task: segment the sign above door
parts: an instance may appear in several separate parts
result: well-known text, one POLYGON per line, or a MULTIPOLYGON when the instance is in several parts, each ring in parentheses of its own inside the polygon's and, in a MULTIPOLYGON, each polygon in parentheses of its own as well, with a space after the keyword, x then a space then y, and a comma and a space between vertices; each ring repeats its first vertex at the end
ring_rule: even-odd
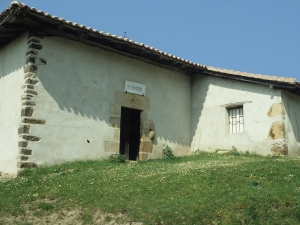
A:
POLYGON ((146 85, 142 84, 129 81, 125 81, 125 87, 124 91, 130 93, 136 94, 144 96, 145 94, 146 89, 146 85))

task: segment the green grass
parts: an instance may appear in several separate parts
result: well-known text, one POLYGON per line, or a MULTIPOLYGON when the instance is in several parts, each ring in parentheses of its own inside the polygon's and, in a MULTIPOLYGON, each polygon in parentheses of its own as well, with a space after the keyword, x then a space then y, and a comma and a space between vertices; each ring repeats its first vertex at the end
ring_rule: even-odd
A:
MULTIPOLYGON (((24 215, 28 210, 33 211, 36 216, 48 215, 66 209, 78 208, 82 210, 81 218, 84 223, 93 224, 92 215, 95 210, 106 212, 126 214, 129 221, 139 221, 145 224, 274 224, 300 224, 300 158, 280 157, 264 157, 250 154, 242 155, 218 155, 214 153, 210 154, 200 152, 196 155, 166 159, 152 160, 136 163, 112 163, 107 160, 103 161, 91 161, 68 163, 51 167, 43 167, 31 170, 23 170, 16 179, 3 182, 0 182, 0 218, 9 215, 19 216, 24 215)), ((110 220, 108 215, 105 220, 110 220)))

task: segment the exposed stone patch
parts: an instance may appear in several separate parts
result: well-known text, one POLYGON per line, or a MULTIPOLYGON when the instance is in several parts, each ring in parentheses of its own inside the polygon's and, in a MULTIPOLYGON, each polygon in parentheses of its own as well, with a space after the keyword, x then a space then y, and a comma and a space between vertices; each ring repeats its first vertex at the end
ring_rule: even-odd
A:
POLYGON ((20 156, 20 160, 23 161, 27 161, 29 157, 27 156, 20 156))
POLYGON ((120 141, 120 129, 115 129, 114 134, 114 140, 116 141, 120 141))
POLYGON ((111 116, 109 119, 109 126, 116 128, 120 128, 121 121, 121 117, 115 116, 111 116))
POLYGON ((35 37, 30 37, 27 43, 29 44, 32 43, 40 43, 40 39, 39 39, 35 37))
POLYGON ((37 66, 32 64, 26 64, 24 69, 24 73, 30 73, 28 72, 35 73, 37 70, 37 66))
POLYGON ((34 89, 34 86, 32 85, 24 85, 23 84, 22 89, 34 89))
POLYGON ((22 95, 21 98, 21 100, 30 100, 34 97, 31 95, 22 95))
MULTIPOLYGON (((113 128, 120 128, 121 124, 121 111, 122 107, 128 107, 128 108, 141 110, 140 119, 140 137, 139 156, 139 160, 146 160, 152 152, 153 148, 153 142, 155 126, 154 122, 148 119, 147 111, 145 111, 150 109, 150 99, 144 96, 134 94, 115 91, 114 98, 114 104, 111 105, 109 111, 110 115, 109 122, 109 126, 113 128)), ((114 129, 114 140, 118 142, 110 142, 112 141, 105 142, 105 152, 112 152, 119 153, 120 129, 114 129)))
MULTIPOLYGON (((26 53, 26 60, 24 68, 24 84, 22 87, 24 90, 25 95, 21 95, 22 106, 26 106, 21 109, 21 117, 32 117, 36 103, 32 101, 33 96, 38 95, 37 91, 34 91, 34 87, 39 81, 37 75, 38 65, 45 65, 47 60, 37 57, 38 50, 42 49, 41 41, 39 40, 40 36, 35 34, 34 31, 31 31, 28 40, 28 50, 26 53)), ((18 168, 33 168, 37 167, 37 164, 30 162, 23 162, 29 159, 28 155, 32 155, 32 149, 27 149, 28 145, 28 142, 36 142, 41 141, 41 138, 33 135, 29 135, 31 126, 29 125, 20 125, 18 129, 19 137, 27 141, 18 141, 19 151, 19 157, 18 157, 21 162, 17 163, 18 168)), ((27 124, 45 124, 47 121, 37 119, 27 118, 21 118, 21 122, 27 124)))
POLYGON ((24 101, 26 102, 22 102, 22 106, 36 106, 36 103, 34 102, 28 101, 24 101))
POLYGON ((121 106, 117 105, 111 105, 110 108, 110 114, 115 115, 121 116, 121 106))
POLYGON ((107 141, 106 143, 105 141, 105 152, 119 153, 119 150, 120 142, 111 142, 107 141))
POLYGON ((25 84, 29 84, 34 85, 38 83, 40 81, 36 80, 34 80, 29 78, 25 80, 25 84))
POLYGON ((115 103, 122 106, 135 109, 144 110, 149 110, 150 108, 150 101, 148 97, 133 94, 129 93, 120 92, 116 91, 114 96, 115 100, 115 103))
POLYGON ((32 63, 36 65, 44 65, 46 64, 46 60, 41 58, 30 55, 29 55, 26 60, 26 63, 32 63))
POLYGON ((283 104, 279 103, 274 103, 270 108, 267 114, 268 117, 272 117, 282 115, 284 114, 284 111, 283 104))
POLYGON ((20 151, 20 154, 27 155, 32 155, 32 150, 30 149, 20 149, 19 153, 20 151))
POLYGON ((24 90, 24 93, 36 95, 37 95, 39 94, 35 91, 31 90, 24 90))
POLYGON ((21 137, 25 140, 33 142, 37 142, 41 140, 41 138, 36 136, 21 135, 21 137))
POLYGON ((147 113, 144 109, 144 111, 142 111, 140 116, 141 120, 147 120, 148 118, 147 113))
POLYGON ((148 158, 148 153, 140 152, 139 153, 139 160, 147 160, 148 158))
POLYGON ((38 51, 34 50, 29 50, 26 52, 26 56, 31 55, 38 55, 38 51))
POLYGON ((22 123, 37 124, 44 124, 47 122, 43 120, 42 120, 27 118, 23 118, 22 121, 22 123))
POLYGON ((27 148, 28 146, 28 142, 24 141, 19 141, 18 144, 19 147, 23 148, 27 148))
POLYGON ((19 125, 18 134, 29 134, 30 130, 30 126, 28 125, 21 125, 20 127, 19 125))
POLYGON ((141 142, 143 140, 149 140, 148 135, 148 133, 143 131, 140 131, 140 138, 141 142))
POLYGON ((141 121, 141 130, 143 130, 147 132, 149 132, 151 130, 155 130, 155 126, 153 121, 149 120, 143 120, 145 121, 141 121))
POLYGON ((270 149, 274 156, 275 155, 288 155, 288 146, 284 144, 276 143, 277 144, 273 144, 271 147, 271 149, 270 149))
POLYGON ((273 122, 268 134, 268 139, 280 139, 284 138, 284 123, 282 122, 273 122))
POLYGON ((28 47, 29 49, 33 49, 40 50, 44 47, 40 44, 36 43, 30 43, 28 47))
POLYGON ((39 166, 37 164, 30 162, 18 162, 17 164, 18 168, 22 168, 20 169, 25 168, 36 168, 39 166))
POLYGON ((150 141, 141 141, 140 144, 139 151, 145 153, 145 152, 150 153, 152 153, 153 145, 154 144, 150 141))
POLYGON ((33 108, 31 107, 26 107, 22 109, 21 112, 21 116, 24 117, 31 117, 33 114, 33 108))
POLYGON ((35 74, 37 73, 27 72, 29 73, 25 73, 24 78, 25 79, 29 78, 34 79, 38 79, 37 75, 35 74))

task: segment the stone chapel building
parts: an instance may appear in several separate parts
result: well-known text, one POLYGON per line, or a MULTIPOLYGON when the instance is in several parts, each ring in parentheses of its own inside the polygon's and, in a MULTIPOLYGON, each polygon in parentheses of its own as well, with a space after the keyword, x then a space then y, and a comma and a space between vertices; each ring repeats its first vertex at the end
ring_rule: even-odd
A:
POLYGON ((197 149, 208 151, 219 149, 231 149, 233 145, 240 151, 249 151, 265 155, 269 154, 300 155, 300 83, 295 79, 254 74, 208 67, 188 61, 140 43, 131 40, 106 33, 56 17, 15 1, 4 11, 0 14, 0 171, 7 173, 16 174, 20 168, 59 163, 66 161, 89 159, 101 159, 117 153, 126 154, 129 160, 143 160, 161 157, 164 144, 169 145, 177 156, 189 154, 197 149))

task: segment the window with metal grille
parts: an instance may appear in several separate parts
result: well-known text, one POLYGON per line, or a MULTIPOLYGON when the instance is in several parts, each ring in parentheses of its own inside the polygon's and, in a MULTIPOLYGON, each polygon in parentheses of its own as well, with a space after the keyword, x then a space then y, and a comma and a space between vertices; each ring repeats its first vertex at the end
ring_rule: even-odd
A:
POLYGON ((242 133, 244 130, 244 124, 243 107, 241 106, 239 107, 234 108, 230 108, 228 109, 229 115, 229 119, 230 133, 242 133))

